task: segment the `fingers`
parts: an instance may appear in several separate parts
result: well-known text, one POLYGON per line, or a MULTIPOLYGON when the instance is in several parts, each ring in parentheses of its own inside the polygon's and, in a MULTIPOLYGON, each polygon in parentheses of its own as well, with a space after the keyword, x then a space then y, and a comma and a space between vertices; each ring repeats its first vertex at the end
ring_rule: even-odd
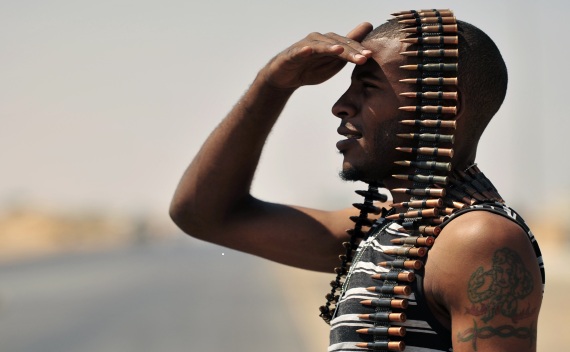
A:
POLYGON ((372 31, 373 27, 373 25, 367 22, 363 22, 365 23, 362 23, 357 26, 346 35, 347 38, 352 39, 358 42, 360 42, 365 38, 368 33, 372 31))
POLYGON ((372 51, 362 46, 361 42, 373 28, 372 24, 365 22, 360 24, 350 31, 345 37, 331 32, 324 34, 316 32, 310 34, 302 41, 295 46, 290 48, 289 54, 294 61, 306 58, 314 54, 328 56, 335 56, 348 62, 359 64, 364 64, 368 58, 372 56, 372 51), (298 46, 300 44, 303 46, 298 46))
POLYGON ((290 48, 289 54, 292 61, 296 61, 304 59, 309 57, 314 54, 318 54, 324 56, 338 56, 344 52, 344 48, 340 45, 326 41, 318 40, 311 40, 310 45, 306 45, 301 47, 294 47, 290 48))
MULTIPOLYGON (((366 49, 360 44, 363 40, 373 29, 373 25, 367 22, 365 22, 360 24, 348 33, 346 37, 353 40, 358 44, 361 55, 362 55, 368 58, 372 56, 372 51, 366 49)), ((366 62, 366 60, 361 60, 360 64, 366 62)))
MULTIPOLYGON (((346 37, 333 33, 326 33, 325 36, 336 43, 335 46, 341 47, 343 50, 340 56, 346 60, 353 63, 357 64, 361 64, 365 63, 368 58, 371 57, 372 53, 369 49, 367 49, 357 40, 351 37, 346 37)), ((358 34, 362 35, 363 29, 358 34)))

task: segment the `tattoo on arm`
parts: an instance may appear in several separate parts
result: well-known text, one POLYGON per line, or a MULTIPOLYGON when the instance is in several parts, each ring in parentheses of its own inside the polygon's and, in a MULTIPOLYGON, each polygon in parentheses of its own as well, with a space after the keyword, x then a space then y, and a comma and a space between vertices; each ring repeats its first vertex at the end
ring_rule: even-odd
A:
POLYGON ((472 315, 483 315, 482 321, 486 323, 493 319, 496 313, 511 318, 514 323, 533 314, 535 310, 528 307, 521 309, 518 301, 528 296, 533 289, 532 277, 529 271, 525 268, 521 259, 517 253, 507 248, 503 248, 495 251, 492 261, 492 268, 487 271, 481 266, 472 274, 468 284, 468 296, 473 305, 467 312, 472 315))
POLYGON ((471 342, 474 351, 477 351, 477 343, 478 339, 486 339, 494 337, 508 338, 513 337, 521 339, 529 339, 529 346, 531 346, 535 343, 537 334, 536 323, 531 323, 530 327, 519 327, 517 328, 511 325, 502 325, 497 327, 489 326, 478 326, 476 321, 474 319, 474 323, 473 327, 458 333, 458 340, 461 342, 471 342))
POLYGON ((468 283, 468 297, 472 304, 471 308, 466 308, 465 313, 480 318, 483 324, 479 324, 474 318, 472 327, 458 333, 457 337, 460 342, 472 342, 473 351, 477 351, 477 340, 495 337, 508 338, 528 339, 531 346, 536 340, 536 321, 531 322, 529 326, 517 326, 505 324, 498 326, 493 326, 489 323, 498 315, 510 318, 514 325, 521 320, 533 316, 537 308, 529 305, 525 307, 520 307, 519 302, 530 294, 534 287, 531 274, 525 267, 519 255, 514 251, 506 247, 496 251, 493 256, 491 268, 487 270, 481 265, 471 276, 468 283))

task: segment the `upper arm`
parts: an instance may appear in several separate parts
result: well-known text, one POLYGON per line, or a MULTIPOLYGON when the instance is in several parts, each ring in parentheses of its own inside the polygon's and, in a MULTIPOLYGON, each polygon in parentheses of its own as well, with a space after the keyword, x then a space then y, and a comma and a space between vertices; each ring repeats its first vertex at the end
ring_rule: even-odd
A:
POLYGON ((501 216, 487 212, 480 211, 465 214, 454 220, 443 230, 430 253, 430 258, 426 268, 426 280, 429 284, 430 293, 439 306, 449 314, 454 351, 536 351, 536 334, 538 315, 542 299, 542 282, 539 268, 531 244, 523 230, 515 223, 501 216))
POLYGON ((338 256, 343 250, 341 244, 349 238, 346 230, 352 227, 353 223, 349 220, 349 216, 357 214, 355 209, 348 209, 336 211, 325 211, 308 208, 265 202, 250 196, 222 218, 198 226, 182 227, 184 231, 195 237, 227 247, 262 257, 285 264, 312 270, 332 272, 333 268, 340 263, 338 256))

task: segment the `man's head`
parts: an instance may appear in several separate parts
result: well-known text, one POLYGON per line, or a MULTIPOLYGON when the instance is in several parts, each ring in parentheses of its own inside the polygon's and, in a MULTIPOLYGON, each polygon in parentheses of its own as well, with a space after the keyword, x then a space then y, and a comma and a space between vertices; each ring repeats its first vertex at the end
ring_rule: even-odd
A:
MULTIPOLYGON (((333 113, 342 119, 340 132, 347 133, 346 129, 341 131, 343 125, 353 123, 362 128, 356 135, 362 137, 356 140, 367 161, 355 159, 349 147, 341 150, 345 156, 343 167, 344 176, 349 179, 377 180, 389 177, 393 170, 393 161, 403 159, 393 148, 402 145, 402 141, 395 138, 395 134, 408 131, 396 121, 406 118, 406 113, 400 112, 397 107, 415 104, 409 99, 401 97, 399 93, 416 90, 415 86, 398 82, 401 78, 410 78, 399 66, 409 64, 420 63, 419 58, 401 56, 400 52, 416 49, 414 45, 399 42, 406 35, 399 30, 405 27, 394 20, 390 20, 372 31, 363 41, 363 45, 374 51, 373 60, 362 66, 355 67, 351 85, 347 91, 333 107, 333 113), (368 70, 372 76, 378 76, 382 87, 376 90, 360 91, 366 98, 359 97, 359 87, 366 83, 360 76, 365 77, 368 70)), ((506 66, 498 49, 491 39, 483 32, 474 26, 458 20, 459 54, 458 90, 459 94, 456 137, 454 163, 455 167, 461 167, 474 161, 478 141, 488 123, 500 107, 505 97, 508 77, 506 66)))

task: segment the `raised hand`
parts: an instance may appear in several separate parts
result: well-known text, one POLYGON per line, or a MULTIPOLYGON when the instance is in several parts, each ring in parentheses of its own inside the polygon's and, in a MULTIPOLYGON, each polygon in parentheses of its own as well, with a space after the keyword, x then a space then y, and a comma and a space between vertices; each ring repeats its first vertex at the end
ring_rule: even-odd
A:
POLYGON ((363 47, 360 43, 372 29, 372 25, 368 23, 362 23, 345 36, 332 33, 323 34, 315 32, 310 34, 302 40, 294 44, 273 58, 260 73, 261 77, 272 87, 280 89, 295 89, 301 86, 319 84, 329 79, 337 73, 349 62, 356 64, 364 64, 371 55, 371 51, 363 47))

